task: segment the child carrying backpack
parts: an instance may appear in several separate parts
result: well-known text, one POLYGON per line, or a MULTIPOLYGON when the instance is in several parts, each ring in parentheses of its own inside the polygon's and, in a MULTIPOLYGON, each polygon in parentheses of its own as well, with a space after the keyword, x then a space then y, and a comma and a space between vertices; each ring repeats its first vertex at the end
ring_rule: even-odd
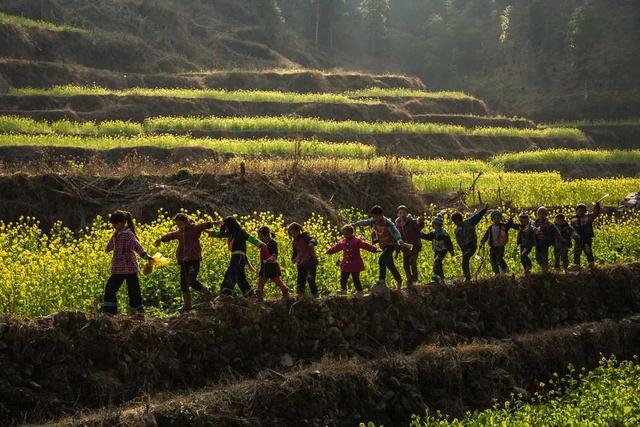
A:
POLYGON ((371 218, 358 221, 352 224, 354 227, 363 226, 369 226, 374 230, 377 241, 382 251, 378 261, 379 267, 379 276, 378 283, 386 285, 386 277, 387 269, 390 271, 396 282, 397 289, 401 289, 402 285, 402 278, 395 265, 393 255, 397 247, 408 247, 402 240, 401 235, 393 221, 384 216, 383 208, 376 205, 370 210, 371 218))
POLYGON ((443 227, 444 222, 442 216, 437 216, 433 218, 432 223, 433 231, 428 233, 421 233, 421 239, 432 241, 432 247, 434 254, 433 274, 432 279, 436 282, 440 282, 444 281, 443 261, 447 253, 450 253, 453 258, 454 254, 454 248, 450 236, 443 227))
POLYGON ((147 260, 152 259, 138 242, 135 231, 135 226, 132 215, 128 212, 119 210, 112 213, 108 221, 115 230, 106 247, 106 252, 113 252, 111 263, 111 275, 108 280, 104 291, 103 312, 110 314, 118 314, 117 293, 122 284, 126 281, 130 309, 133 314, 143 315, 144 311, 138 274, 140 269, 136 258, 136 254, 147 260))
POLYGON ((256 296, 259 301, 263 301, 264 295, 264 285, 269 280, 273 281, 281 291, 283 299, 289 297, 289 291, 281 279, 281 273, 280 266, 278 262, 278 246, 272 235, 270 228, 263 226, 258 229, 258 237, 265 245, 260 247, 260 259, 261 265, 257 280, 256 291, 256 296))
POLYGON ((349 225, 345 225, 341 231, 343 239, 325 253, 329 255, 341 252, 344 254, 340 263, 341 276, 340 281, 341 289, 341 293, 346 293, 349 276, 351 276, 356 290, 355 296, 359 297, 363 295, 363 291, 360 278, 360 274, 365 268, 364 263, 359 250, 365 250, 374 253, 381 251, 374 246, 355 236, 353 226, 349 225))
POLYGON ((202 259, 202 248, 200 242, 200 236, 204 231, 213 227, 213 223, 208 221, 196 224, 184 213, 179 213, 173 217, 173 221, 178 230, 167 234, 158 239, 154 244, 157 248, 162 243, 177 240, 178 244, 176 255, 177 261, 180 267, 180 285, 183 302, 182 311, 187 311, 192 309, 192 297, 190 292, 190 288, 203 293, 206 301, 212 300, 212 294, 211 290, 200 283, 197 278, 200 270, 200 266, 202 259))
POLYGON ((502 222, 503 214, 498 210, 494 210, 491 214, 492 223, 487 230, 482 238, 481 243, 483 245, 487 242, 489 243, 490 251, 490 261, 494 275, 503 274, 508 272, 508 267, 504 259, 505 249, 508 242, 508 230, 518 228, 511 219, 507 222, 502 222))

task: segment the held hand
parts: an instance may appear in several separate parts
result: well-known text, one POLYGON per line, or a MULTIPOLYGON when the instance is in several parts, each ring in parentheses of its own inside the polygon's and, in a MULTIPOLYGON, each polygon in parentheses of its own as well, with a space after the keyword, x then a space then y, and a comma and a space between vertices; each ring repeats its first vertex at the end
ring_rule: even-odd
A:
POLYGON ((162 240, 158 239, 154 242, 154 246, 157 247, 159 247, 161 245, 161 241, 162 240))

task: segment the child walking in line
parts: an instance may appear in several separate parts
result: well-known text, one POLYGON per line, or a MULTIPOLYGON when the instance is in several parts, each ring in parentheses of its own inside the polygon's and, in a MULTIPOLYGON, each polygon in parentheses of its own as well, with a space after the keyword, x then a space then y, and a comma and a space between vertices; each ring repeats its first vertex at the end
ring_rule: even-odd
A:
POLYGON ((544 207, 539 207, 536 213, 537 218, 534 222, 533 227, 535 231, 535 238, 536 260, 542 271, 546 272, 549 268, 549 249, 551 246, 555 246, 557 241, 562 240, 559 232, 555 225, 548 220, 548 210, 544 207))
POLYGON ((247 256, 247 241, 260 249, 265 244, 245 231, 234 217, 228 216, 221 222, 219 231, 213 231, 209 234, 214 237, 226 238, 231 255, 229 265, 225 273, 221 288, 221 295, 231 295, 237 283, 243 295, 247 297, 251 295, 252 289, 246 277, 245 267, 248 266, 252 269, 252 267, 247 256))
POLYGON ((318 259, 315 249, 317 244, 316 239, 305 232, 300 224, 294 222, 289 225, 287 229, 289 235, 292 239, 293 250, 292 257, 292 261, 297 265, 297 295, 300 297, 304 296, 307 283, 312 297, 317 297, 318 293, 316 282, 318 259))
POLYGON ((203 293, 206 301, 211 301, 212 297, 211 290, 198 281, 198 276, 202 259, 202 248, 200 242, 201 235, 204 231, 213 228, 213 223, 208 221, 196 224, 184 213, 179 213, 174 216, 173 221, 178 230, 169 233, 156 240, 155 245, 157 248, 162 243, 177 240, 178 244, 176 255, 177 261, 180 267, 180 285, 183 303, 181 311, 187 311, 192 309, 192 297, 190 289, 203 293))
POLYGON ((571 269, 579 269, 581 262, 581 256, 583 252, 587 259, 589 268, 594 267, 595 263, 592 247, 593 239, 595 236, 593 226, 593 222, 600 215, 601 209, 600 202, 596 202, 593 212, 588 212, 586 204, 578 204, 576 208, 576 214, 571 220, 571 224, 575 232, 576 242, 574 248, 574 265, 571 269))
POLYGON ((393 221, 385 217, 382 207, 376 205, 370 211, 371 217, 351 224, 355 227, 362 226, 368 226, 372 228, 382 252, 379 258, 379 276, 378 283, 386 285, 386 274, 388 268, 396 282, 397 288, 401 290, 402 284, 402 278, 395 265, 393 255, 396 247, 410 247, 402 241, 401 235, 393 221))
POLYGON ((362 240, 354 235, 354 227, 350 225, 345 225, 341 231, 344 238, 326 252, 327 256, 333 254, 343 251, 343 256, 340 264, 341 276, 340 281, 341 289, 341 293, 347 294, 347 283, 351 275, 356 290, 355 297, 361 297, 363 293, 360 277, 360 273, 365 270, 364 262, 360 253, 361 249, 374 253, 381 251, 374 246, 362 240))
POLYGON ((560 270, 562 268, 565 272, 569 267, 569 251, 571 248, 574 231, 570 224, 567 222, 563 213, 556 214, 554 224, 558 230, 560 237, 554 248, 554 266, 556 270, 560 270))
POLYGON ((444 281, 443 261, 447 253, 450 253, 453 258, 454 254, 454 249, 453 244, 449 235, 443 227, 444 221, 440 215, 433 218, 432 223, 433 231, 428 233, 421 233, 421 239, 432 241, 432 247, 434 254, 433 274, 432 279, 436 282, 440 282, 444 281))
POLYGON ((487 242, 489 242, 490 252, 490 261, 494 275, 503 274, 508 272, 508 267, 504 259, 505 249, 508 242, 508 230, 517 227, 510 219, 509 222, 503 222, 503 214, 498 210, 494 210, 491 214, 492 223, 487 230, 482 238, 481 243, 483 245, 487 242))
POLYGON ((524 270, 524 274, 526 275, 530 274, 532 267, 532 263, 529 256, 535 244, 535 231, 532 226, 529 214, 523 212, 519 216, 520 224, 518 228, 517 241, 520 254, 520 260, 524 270))
POLYGON ((264 300, 264 286, 266 282, 270 280, 274 282, 282 292, 282 297, 286 299, 289 295, 289 291, 281 279, 281 270, 278 261, 278 247, 277 243, 273 238, 271 231, 268 227, 263 226, 258 229, 258 237, 265 245, 260 248, 260 260, 261 264, 258 276, 256 290, 256 296, 259 302, 264 300))
POLYGON ((405 273, 407 286, 417 285, 419 279, 418 264, 418 258, 423 245, 420 236, 421 231, 424 227, 424 221, 413 217, 409 212, 408 208, 404 205, 400 205, 397 209, 397 217, 395 224, 401 235, 403 241, 411 245, 412 249, 402 248, 403 258, 403 266, 405 273))
POLYGON ((110 215, 109 222, 115 230, 106 247, 106 252, 113 252, 111 263, 111 275, 105 287, 103 306, 103 312, 116 315, 118 311, 117 298, 117 293, 122 284, 126 281, 130 309, 133 314, 143 315, 144 311, 138 275, 139 267, 135 253, 147 260, 151 258, 138 242, 135 232, 135 227, 132 216, 128 211, 115 211, 110 215))
POLYGON ((471 281, 470 261, 477 249, 477 238, 476 227, 487 211, 488 208, 485 204, 485 207, 479 210, 465 220, 460 212, 455 212, 451 218, 456 227, 454 231, 454 235, 462 253, 462 268, 466 283, 471 281))

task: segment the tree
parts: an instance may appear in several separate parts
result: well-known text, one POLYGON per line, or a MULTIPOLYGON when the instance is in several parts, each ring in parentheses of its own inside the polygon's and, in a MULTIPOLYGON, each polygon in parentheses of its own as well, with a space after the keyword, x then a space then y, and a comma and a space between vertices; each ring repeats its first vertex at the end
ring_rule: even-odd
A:
POLYGON ((361 0, 360 9, 364 23, 366 32, 369 41, 369 50, 371 54, 378 55, 386 51, 386 44, 388 32, 387 21, 389 10, 389 0, 361 0))

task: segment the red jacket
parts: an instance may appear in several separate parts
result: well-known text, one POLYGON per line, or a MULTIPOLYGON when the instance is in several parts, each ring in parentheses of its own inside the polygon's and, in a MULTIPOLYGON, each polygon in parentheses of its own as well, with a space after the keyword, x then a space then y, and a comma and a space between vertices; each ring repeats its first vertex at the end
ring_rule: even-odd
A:
POLYGON ((176 252, 176 256, 179 263, 198 261, 202 260, 202 248, 200 242, 200 236, 204 230, 212 228, 214 226, 210 221, 198 224, 190 224, 183 230, 178 230, 167 234, 160 239, 163 242, 167 242, 173 240, 178 240, 178 247, 176 252))
POLYGON ((327 251, 328 255, 343 251, 343 257, 340 266, 341 271, 351 273, 364 271, 364 262, 359 251, 362 249, 372 252, 377 252, 377 248, 355 236, 343 239, 337 244, 327 251))
POLYGON ((317 263, 318 260, 316 255, 315 248, 317 243, 315 239, 307 233, 303 231, 303 233, 293 240, 293 247, 292 260, 296 263, 306 263, 310 262, 317 263))

